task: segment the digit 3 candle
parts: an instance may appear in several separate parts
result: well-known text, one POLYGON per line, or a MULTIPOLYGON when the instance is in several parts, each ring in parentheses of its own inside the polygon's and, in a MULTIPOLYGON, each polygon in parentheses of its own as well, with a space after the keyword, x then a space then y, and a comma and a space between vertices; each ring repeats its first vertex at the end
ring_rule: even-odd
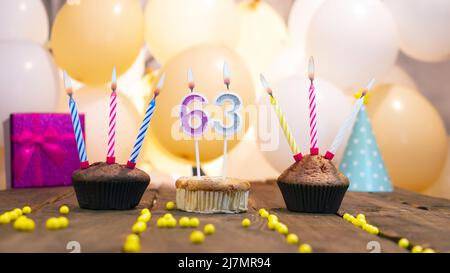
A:
POLYGON ((75 135, 81 168, 84 169, 89 167, 89 163, 87 157, 86 148, 83 134, 80 121, 76 104, 73 98, 73 91, 71 81, 66 71, 63 72, 64 78, 64 83, 66 91, 69 97, 69 106, 72 123, 75 135))
POLYGON ((143 121, 140 127, 139 132, 130 157, 127 163, 127 168, 134 169, 136 165, 136 161, 141 149, 147 131, 156 106, 156 98, 159 94, 164 84, 165 78, 165 74, 163 74, 160 79, 154 92, 154 97, 149 103, 147 107, 143 121))

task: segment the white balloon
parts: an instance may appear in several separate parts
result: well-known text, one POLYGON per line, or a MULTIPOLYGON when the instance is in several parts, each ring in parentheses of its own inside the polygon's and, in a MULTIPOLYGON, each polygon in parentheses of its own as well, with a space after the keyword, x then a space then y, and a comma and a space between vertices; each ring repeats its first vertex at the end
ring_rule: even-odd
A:
POLYGON ((186 49, 199 44, 206 43, 215 43, 224 44, 230 47, 234 48, 237 44, 239 40, 239 17, 234 2, 229 0, 152 0, 147 3, 145 10, 145 38, 150 51, 159 63, 164 64, 172 57, 186 49))
POLYGON ((289 14, 288 23, 288 27, 292 40, 293 46, 297 48, 304 49, 305 42, 307 37, 307 31, 309 27, 311 20, 316 12, 320 6, 325 0, 296 0, 292 6, 291 10, 289 14))
MULTIPOLYGON (((9 116, 12 112, 50 112, 54 111, 57 103, 59 91, 59 79, 57 69, 50 54, 38 44, 32 42, 20 41, 5 41, 0 43, 0 122, 3 123, 9 116)), ((0 130, 0 146, 3 146, 4 142, 3 130, 0 130)))
POLYGON ((279 54, 271 64, 264 74, 266 76, 271 79, 271 81, 275 82, 281 79, 297 74, 306 73, 307 69, 306 64, 306 59, 304 55, 304 51, 298 48, 299 47, 288 46, 279 54))
POLYGON ((260 72, 267 68, 270 64, 289 42, 289 37, 286 25, 283 19, 271 6, 263 2, 257 2, 255 3, 246 1, 238 4, 238 11, 240 18, 240 40, 237 47, 237 51, 255 72, 260 72))
POLYGON ((393 15, 398 27, 399 31, 400 49, 411 57, 422 61, 435 62, 447 60, 450 58, 450 1, 446 0, 385 0, 384 2, 393 15))
POLYGON ((43 4, 40 0, 16 0, 12 1, 4 0, 0 2, 0 40, 26 40, 33 41, 40 44, 44 44, 47 42, 49 33, 49 25, 47 13, 43 4))
POLYGON ((371 78, 380 79, 386 74, 395 62, 398 52, 398 42, 396 26, 392 16, 379 0, 327 0, 320 7, 311 22, 307 35, 306 54, 315 58, 317 75, 329 80, 344 90, 352 90, 362 88, 371 78))
MULTIPOLYGON (((310 83, 306 77, 294 75, 273 84, 272 88, 274 96, 278 101, 300 149, 303 154, 309 154, 309 112, 308 91, 310 83)), ((315 79, 315 83, 317 103, 317 111, 318 137, 320 153, 324 154, 331 144, 345 118, 351 111, 354 100, 329 82, 321 79, 315 79)), ((275 169, 281 172, 291 165, 294 161, 290 149, 279 125, 277 117, 270 104, 268 95, 261 97, 260 105, 265 106, 270 115, 259 115, 258 141, 262 152, 265 157, 275 169)), ((336 156, 335 162, 338 163, 342 157, 345 145, 342 145, 336 156)), ((346 142, 351 132, 348 132, 345 142, 346 142)))
POLYGON ((379 81, 379 84, 393 84, 405 86, 415 90, 419 90, 413 78, 401 67, 397 65, 394 65, 391 69, 381 81, 379 81))

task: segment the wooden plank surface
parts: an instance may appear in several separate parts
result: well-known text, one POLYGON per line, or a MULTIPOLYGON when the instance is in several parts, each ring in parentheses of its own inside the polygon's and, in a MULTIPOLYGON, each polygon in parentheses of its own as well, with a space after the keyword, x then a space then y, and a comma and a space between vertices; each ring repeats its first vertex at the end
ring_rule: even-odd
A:
POLYGON ((210 222, 216 226, 216 234, 207 237, 202 245, 191 245, 189 238, 192 228, 157 229, 156 220, 166 212, 164 203, 175 199, 174 189, 164 188, 147 190, 138 208, 126 211, 94 211, 79 209, 72 187, 60 188, 13 190, 0 192, 0 213, 29 203, 33 208, 33 213, 29 216, 36 221, 36 230, 31 233, 15 232, 11 225, 0 225, 0 252, 70 252, 66 247, 71 240, 79 242, 82 252, 120 252, 126 236, 131 233, 131 227, 135 221, 141 208, 147 207, 151 209, 153 215, 148 228, 141 236, 142 252, 296 252, 297 247, 286 243, 283 236, 267 228, 265 220, 257 215, 258 208, 265 208, 278 215, 281 221, 287 225, 290 231, 297 234, 302 242, 310 243, 316 252, 368 252, 367 247, 369 242, 379 243, 382 252, 406 252, 396 245, 395 238, 405 236, 412 241, 431 247, 443 252, 450 251, 449 226, 450 200, 430 198, 400 190, 390 194, 348 193, 339 213, 348 212, 353 214, 364 213, 369 221, 379 227, 385 237, 372 235, 346 222, 338 215, 324 215, 293 213, 286 210, 278 187, 273 183, 252 183, 248 213, 225 215, 206 215, 192 214, 180 211, 170 211, 178 219, 182 216, 196 216, 201 220, 201 227, 210 222), (70 227, 64 230, 50 231, 45 229, 45 220, 53 216, 58 216, 58 207, 66 203, 71 209, 69 215, 70 227), (244 217, 251 219, 252 225, 245 230, 240 224, 244 217))

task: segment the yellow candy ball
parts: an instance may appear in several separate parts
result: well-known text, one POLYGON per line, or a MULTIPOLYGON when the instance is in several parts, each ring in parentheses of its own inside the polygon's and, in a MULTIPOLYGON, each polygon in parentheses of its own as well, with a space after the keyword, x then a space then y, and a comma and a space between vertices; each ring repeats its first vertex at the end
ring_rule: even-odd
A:
POLYGON ((69 225, 69 221, 67 217, 61 216, 56 219, 59 221, 59 228, 67 228, 69 225))
POLYGON ((171 228, 172 228, 176 227, 177 223, 176 219, 174 218, 167 218, 166 221, 166 227, 171 228))
POLYGON ((279 233, 284 235, 288 234, 288 227, 286 225, 282 224, 280 225, 278 225, 277 230, 279 233))
POLYGON ((349 215, 346 220, 351 223, 354 223, 352 222, 358 220, 354 217, 355 216, 349 215))
POLYGON ((157 227, 159 228, 163 228, 167 226, 167 222, 165 218, 163 217, 162 217, 158 219, 157 222, 157 227))
POLYGON ((140 221, 146 223, 151 219, 151 214, 147 213, 148 214, 142 214, 138 217, 137 221, 140 221))
POLYGON ((413 253, 421 253, 423 250, 422 246, 418 245, 417 245, 413 247, 411 251, 413 253))
POLYGON ((22 213, 25 214, 30 214, 32 212, 32 208, 29 206, 24 206, 22 209, 22 213))
POLYGON ((198 218, 194 217, 192 218, 190 218, 189 221, 189 226, 192 227, 198 227, 200 224, 200 220, 198 218))
POLYGON ((11 211, 16 214, 18 218, 19 217, 23 215, 23 214, 22 210, 20 208, 16 208, 11 211))
POLYGON ((251 224, 251 223, 250 219, 246 218, 242 220, 241 225, 246 228, 250 226, 251 224))
POLYGON ((275 230, 278 223, 277 221, 271 221, 269 220, 267 224, 268 228, 271 230, 275 230))
POLYGON ((356 218, 353 218, 351 221, 352 224, 358 227, 363 227, 361 226, 365 223, 363 223, 356 218))
POLYGON ((434 250, 430 248, 427 248, 423 250, 422 253, 435 253, 435 251, 434 250))
POLYGON ((19 218, 21 219, 18 219, 13 223, 13 227, 14 229, 19 231, 24 230, 24 227, 26 219, 24 218, 19 218))
POLYGON ((260 208, 258 212, 259 214, 261 216, 263 212, 267 212, 267 210, 263 208, 261 208, 261 210, 260 208))
POLYGON ((147 208, 143 208, 145 209, 142 209, 140 213, 141 215, 146 214, 151 214, 150 210, 147 208))
POLYGON ((379 229, 377 227, 373 226, 371 226, 369 230, 369 234, 370 233, 374 235, 378 235, 379 233, 379 229))
POLYGON ((269 212, 267 211, 263 211, 260 216, 263 218, 268 218, 269 214, 269 212))
POLYGON ((286 240, 288 244, 298 244, 299 240, 298 236, 296 234, 290 233, 292 234, 288 234, 286 237, 286 240))
POLYGON ((123 247, 123 251, 126 253, 137 253, 141 251, 141 248, 140 243, 136 242, 126 242, 123 247))
POLYGON ((208 224, 204 226, 204 232, 206 235, 210 235, 215 233, 215 226, 212 224, 208 224))
POLYGON ((343 217, 343 219, 348 221, 350 216, 352 216, 350 214, 346 213, 344 213, 342 217, 343 217))
POLYGON ((308 244, 301 244, 299 247, 298 252, 303 253, 312 253, 312 247, 308 244))
POLYGON ((131 234, 126 237, 126 242, 129 243, 129 242, 140 243, 140 239, 138 235, 134 234, 131 234))
POLYGON ((405 238, 401 238, 398 242, 398 246, 402 248, 406 248, 405 249, 409 247, 409 243, 410 244, 408 239, 405 238))
POLYGON ((143 222, 136 222, 132 227, 132 229, 133 233, 137 234, 141 234, 143 232, 147 229, 147 224, 143 222))
POLYGON ((20 210, 20 214, 17 213, 17 211, 13 211, 15 210, 6 213, 9 215, 10 219, 10 221, 14 221, 20 217, 22 212, 20 210))
POLYGON ((268 217, 268 221, 273 221, 278 222, 278 217, 274 214, 270 214, 268 217))
POLYGON ((3 213, 5 214, 0 215, 0 224, 9 224, 11 221, 10 215, 7 213, 3 213))
POLYGON ((171 210, 175 209, 175 203, 171 201, 170 201, 166 203, 166 208, 167 210, 171 210))
POLYGON ((181 217, 179 220, 179 225, 184 228, 187 227, 189 227, 190 223, 190 221, 188 217, 181 217))
POLYGON ((59 228, 60 226, 60 222, 56 217, 53 217, 49 218, 46 222, 46 228, 50 230, 55 230, 59 228))
POLYGON ((362 221, 366 222, 366 218, 364 214, 358 214, 356 218, 359 220, 364 220, 362 221))
POLYGON ((29 218, 25 220, 23 226, 23 230, 26 231, 34 231, 35 229, 35 223, 31 218, 30 220, 29 218))
POLYGON ((205 238, 204 234, 200 231, 193 231, 190 236, 190 241, 195 244, 199 244, 203 242, 205 238))
POLYGON ((166 215, 165 213, 163 217, 166 219, 171 218, 173 218, 173 215, 170 213, 166 213, 166 215))
POLYGON ((59 212, 62 214, 68 214, 70 210, 68 206, 66 205, 64 205, 59 208, 59 212))

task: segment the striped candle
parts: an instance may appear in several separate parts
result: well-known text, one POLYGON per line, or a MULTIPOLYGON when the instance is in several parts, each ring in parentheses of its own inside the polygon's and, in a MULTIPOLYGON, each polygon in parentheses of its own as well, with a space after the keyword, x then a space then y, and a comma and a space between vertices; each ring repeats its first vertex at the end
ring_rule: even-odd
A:
POLYGON ((346 118, 344 122, 333 141, 331 146, 325 154, 325 158, 330 160, 333 159, 338 149, 342 143, 347 132, 353 125, 356 118, 358 114, 364 103, 364 98, 367 92, 371 90, 374 84, 375 80, 373 78, 368 84, 366 88, 362 93, 361 97, 357 100, 353 107, 351 112, 346 118))
POLYGON ((270 87, 264 76, 260 73, 260 80, 262 85, 266 91, 270 96, 270 102, 274 109, 279 121, 279 123, 282 129, 286 139, 292 152, 293 156, 296 161, 301 161, 302 159, 302 154, 300 153, 294 137, 289 127, 284 115, 278 102, 274 96, 270 87))
POLYGON ((112 81, 111 86, 112 92, 110 96, 109 112, 109 116, 108 139, 108 148, 106 162, 109 164, 115 164, 115 148, 116 130, 117 108, 117 95, 116 91, 117 85, 116 70, 114 67, 112 74, 112 81))
POLYGON ((64 70, 64 83, 66 91, 69 97, 69 106, 71 117, 73 127, 77 146, 80 163, 80 168, 84 169, 89 167, 89 163, 87 157, 86 148, 83 134, 76 104, 72 96, 73 92, 71 82, 66 72, 64 70))
POLYGON ((163 74, 160 79, 154 92, 154 97, 149 103, 147 107, 143 121, 140 127, 139 132, 130 157, 127 163, 127 167, 134 170, 136 163, 136 161, 142 147, 144 139, 150 123, 152 117, 156 106, 156 98, 159 94, 163 86, 165 79, 165 74, 163 74))
POLYGON ((310 57, 309 62, 309 69, 308 67, 310 83, 309 94, 309 106, 310 128, 310 154, 312 155, 316 155, 319 153, 318 142, 317 118, 316 107, 316 95, 315 88, 313 83, 314 79, 314 61, 313 57, 310 57))

